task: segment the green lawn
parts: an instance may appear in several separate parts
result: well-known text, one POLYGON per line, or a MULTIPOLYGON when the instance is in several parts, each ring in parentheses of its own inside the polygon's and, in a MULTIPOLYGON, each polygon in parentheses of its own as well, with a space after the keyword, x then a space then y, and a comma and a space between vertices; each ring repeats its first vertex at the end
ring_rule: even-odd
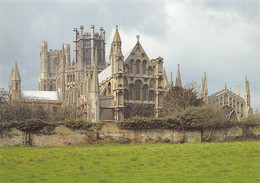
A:
POLYGON ((260 143, 256 141, 247 141, 245 142, 207 143, 166 144, 144 145, 101 145, 81 146, 59 147, 10 147, 0 148, 0 182, 75 182, 79 183, 84 182, 97 182, 101 183, 110 182, 131 182, 135 183, 144 182, 205 182, 209 183, 214 182, 232 182, 237 183, 241 182, 256 183, 260 183, 260 143))

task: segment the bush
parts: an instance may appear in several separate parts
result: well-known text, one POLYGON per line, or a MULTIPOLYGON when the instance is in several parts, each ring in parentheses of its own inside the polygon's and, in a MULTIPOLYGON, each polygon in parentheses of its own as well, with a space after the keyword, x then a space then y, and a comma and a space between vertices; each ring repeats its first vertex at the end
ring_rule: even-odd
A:
POLYGON ((242 123, 231 121, 226 119, 220 110, 210 105, 205 105, 200 107, 194 107, 192 106, 188 108, 180 114, 176 116, 163 117, 159 118, 134 117, 128 119, 118 123, 118 127, 122 129, 142 130, 143 129, 178 129, 186 130, 184 129, 193 130, 202 130, 216 128, 226 128, 238 125, 242 125, 242 123))
POLYGON ((65 125, 67 127, 75 129, 89 129, 92 125, 92 123, 87 122, 83 120, 67 120, 69 121, 65 121, 65 123, 59 123, 65 125))
POLYGON ((40 130, 44 127, 48 125, 50 125, 44 121, 40 119, 26 119, 26 120, 14 122, 14 127, 15 127, 20 130, 26 132, 34 132, 40 130))
POLYGON ((182 114, 181 113, 180 120, 183 124, 183 128, 188 129, 195 129, 202 130, 206 129, 213 128, 223 127, 230 123, 230 121, 226 121, 228 120, 222 115, 221 111, 213 106, 209 105, 203 105, 205 106, 197 107, 191 107, 187 108, 182 114))

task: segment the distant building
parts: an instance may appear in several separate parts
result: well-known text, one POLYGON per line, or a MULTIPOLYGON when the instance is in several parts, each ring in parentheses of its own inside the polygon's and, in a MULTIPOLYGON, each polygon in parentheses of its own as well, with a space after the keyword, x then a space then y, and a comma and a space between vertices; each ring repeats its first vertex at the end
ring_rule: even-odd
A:
POLYGON ((239 85, 237 94, 227 89, 227 85, 225 83, 224 89, 221 90, 215 93, 208 97, 207 80, 206 73, 204 73, 204 77, 202 79, 201 93, 201 97, 206 103, 208 102, 220 107, 226 111, 226 114, 228 118, 235 118, 239 120, 240 120, 245 117, 248 117, 251 113, 252 115, 252 109, 250 105, 250 94, 249 83, 246 76, 245 79, 244 98, 240 96, 240 94, 239 85))
MULTIPOLYGON (((109 57, 109 65, 105 60, 105 31, 102 26, 97 34, 94 26, 90 26, 90 33, 84 33, 84 27, 80 25, 80 32, 74 27, 73 54, 73 59, 71 59, 70 48, 70 44, 63 44, 61 50, 48 50, 48 43, 43 41, 39 51, 40 53, 40 70, 38 86, 38 91, 31 91, 21 90, 21 78, 16 62, 11 74, 9 84, 9 94, 12 101, 20 100, 26 103, 41 105, 54 113, 60 108, 64 106, 74 106, 77 110, 79 118, 85 119, 91 122, 106 121, 119 121, 129 117, 136 106, 141 106, 144 110, 143 116, 159 116, 162 105, 163 93, 174 87, 172 73, 169 84, 163 64, 163 58, 150 59, 146 53, 140 42, 140 36, 137 36, 137 42, 129 54, 123 56, 121 47, 122 43, 117 26, 111 45, 109 57)), ((234 115, 239 119, 247 116, 251 113, 249 83, 246 78, 244 98, 240 97, 239 93, 235 94, 226 88, 208 97, 206 72, 202 81, 201 97, 206 102, 213 103, 221 107, 228 106, 230 109, 230 116, 234 115)), ((178 64, 175 86, 182 87, 182 84, 179 65, 178 64)))
MULTIPOLYGON (((150 60, 140 43, 138 35, 136 44, 129 55, 123 56, 121 46, 122 43, 117 26, 114 36, 110 51, 109 60, 109 65, 105 61, 105 31, 101 26, 99 34, 94 32, 94 26, 90 26, 90 33, 84 33, 82 25, 80 31, 74 30, 73 52, 74 56, 72 61, 70 54, 70 44, 63 44, 61 50, 48 50, 48 45, 46 41, 42 42, 40 49, 40 71, 38 87, 38 91, 27 91, 21 90, 21 80, 18 68, 16 63, 12 72, 9 85, 10 96, 12 100, 21 100, 28 103, 43 103, 54 110, 58 107, 65 105, 74 105, 78 111, 79 117, 92 122, 96 122, 102 120, 113 120, 118 121, 130 117, 129 113, 137 105, 141 105, 148 110, 146 116, 159 116, 163 94, 168 88, 168 83, 166 74, 163 65, 163 58, 159 57, 155 59, 150 60)), ((180 74, 176 81, 181 86, 180 74)))

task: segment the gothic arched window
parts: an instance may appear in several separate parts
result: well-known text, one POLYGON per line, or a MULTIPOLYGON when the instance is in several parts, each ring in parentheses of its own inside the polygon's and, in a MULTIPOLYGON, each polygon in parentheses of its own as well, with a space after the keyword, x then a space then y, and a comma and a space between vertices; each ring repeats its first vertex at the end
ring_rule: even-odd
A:
POLYGON ((129 100, 129 96, 128 91, 126 88, 124 91, 124 100, 129 100))
POLYGON ((152 89, 149 93, 149 99, 150 101, 154 101, 154 94, 155 94, 153 90, 152 89))
POLYGON ((137 60, 136 63, 136 74, 140 74, 140 60, 137 60))
POLYGON ((145 85, 143 87, 143 101, 146 101, 147 99, 147 95, 148 87, 149 86, 145 85))
POLYGON ((136 100, 141 100, 141 82, 142 81, 138 80, 135 82, 136 92, 136 100))
POLYGON ((130 62, 130 73, 133 73, 133 64, 134 66, 132 59, 130 62))
POLYGON ((145 59, 142 63, 142 74, 146 74, 146 63, 147 63, 145 59))
POLYGON ((152 73, 152 69, 151 65, 148 69, 148 74, 151 75, 152 73))
POLYGON ((158 97, 158 101, 159 103, 158 104, 160 108, 162 105, 162 94, 159 94, 158 97))
POLYGON ((131 84, 129 86, 129 100, 133 100, 134 96, 133 98, 134 89, 134 86, 135 85, 131 84))
POLYGON ((124 78, 124 87, 127 87, 128 85, 128 83, 127 78, 124 78))

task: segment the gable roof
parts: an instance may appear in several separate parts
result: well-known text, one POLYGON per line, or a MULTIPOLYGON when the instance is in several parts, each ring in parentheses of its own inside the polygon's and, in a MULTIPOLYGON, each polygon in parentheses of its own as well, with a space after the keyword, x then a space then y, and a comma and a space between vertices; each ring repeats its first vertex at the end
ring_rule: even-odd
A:
POLYGON ((239 96, 235 93, 229 90, 227 90, 223 89, 219 91, 214 93, 207 98, 211 99, 227 93, 233 96, 234 97, 236 97, 240 99, 244 100, 244 98, 240 96, 239 96))
POLYGON ((128 61, 131 57, 132 54, 135 53, 137 48, 139 47, 141 53, 144 53, 146 58, 147 58, 147 61, 151 61, 150 60, 144 49, 140 43, 139 40, 138 40, 133 49, 129 52, 127 52, 127 54, 125 56, 126 59, 125 62, 129 62, 128 61))

